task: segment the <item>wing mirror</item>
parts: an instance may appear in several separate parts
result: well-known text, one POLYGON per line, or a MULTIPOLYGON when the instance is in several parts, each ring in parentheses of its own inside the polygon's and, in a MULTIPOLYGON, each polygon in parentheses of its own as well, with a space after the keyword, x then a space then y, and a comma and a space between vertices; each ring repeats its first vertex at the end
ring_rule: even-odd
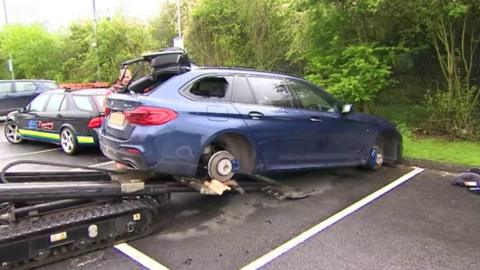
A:
POLYGON ((26 107, 22 107, 18 109, 18 112, 21 113, 26 113, 27 111, 26 107))
POLYGON ((341 109, 341 113, 343 114, 347 114, 352 112, 353 110, 353 105, 351 104, 346 104, 342 105, 341 109))

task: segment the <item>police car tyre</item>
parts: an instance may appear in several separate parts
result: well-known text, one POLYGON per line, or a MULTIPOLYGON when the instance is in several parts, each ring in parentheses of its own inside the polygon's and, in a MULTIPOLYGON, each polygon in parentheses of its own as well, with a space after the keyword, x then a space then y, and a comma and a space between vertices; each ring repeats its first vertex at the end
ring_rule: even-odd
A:
POLYGON ((226 181, 232 178, 234 174, 234 170, 232 162, 235 158, 230 152, 222 150, 215 153, 211 156, 208 162, 207 168, 209 176, 214 179, 221 181, 226 181))
POLYGON ((4 134, 6 138, 8 141, 9 142, 13 144, 18 144, 23 142, 23 140, 18 130, 18 127, 14 122, 10 121, 8 122, 7 122, 4 128, 4 134))
POLYGON ((73 155, 77 152, 78 148, 78 143, 77 138, 73 130, 67 127, 62 129, 60 135, 60 141, 62 149, 66 154, 73 155))

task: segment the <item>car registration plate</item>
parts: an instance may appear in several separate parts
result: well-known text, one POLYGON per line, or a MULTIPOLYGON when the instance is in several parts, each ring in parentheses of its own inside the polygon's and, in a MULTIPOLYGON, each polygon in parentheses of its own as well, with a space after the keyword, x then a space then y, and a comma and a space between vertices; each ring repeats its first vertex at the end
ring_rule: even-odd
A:
POLYGON ((108 123, 110 126, 119 127, 123 127, 125 119, 125 117, 122 112, 113 112, 110 116, 108 122, 108 123))

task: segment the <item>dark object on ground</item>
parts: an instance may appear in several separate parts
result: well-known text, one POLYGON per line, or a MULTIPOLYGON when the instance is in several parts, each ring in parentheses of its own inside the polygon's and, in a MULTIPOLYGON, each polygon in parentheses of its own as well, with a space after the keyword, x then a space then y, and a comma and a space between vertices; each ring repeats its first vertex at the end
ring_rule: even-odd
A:
POLYGON ((452 179, 452 184, 454 185, 472 187, 479 187, 480 185, 480 175, 472 172, 467 172, 459 174, 452 179))
POLYGON ((480 168, 472 168, 468 170, 469 172, 474 173, 480 175, 480 168))

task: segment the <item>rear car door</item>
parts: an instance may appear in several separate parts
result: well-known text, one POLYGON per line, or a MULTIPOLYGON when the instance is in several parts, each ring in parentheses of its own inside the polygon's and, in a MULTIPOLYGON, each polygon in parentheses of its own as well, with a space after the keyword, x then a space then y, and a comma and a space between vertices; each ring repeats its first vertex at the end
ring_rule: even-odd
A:
MULTIPOLYGON (((59 134, 60 128, 64 122, 64 118, 60 117, 60 111, 63 104, 64 107, 66 103, 63 103, 65 98, 65 94, 61 93, 51 94, 46 106, 45 105, 44 111, 38 113, 38 126, 39 130, 47 133, 51 133, 57 135, 59 134)), ((52 138, 57 136, 50 135, 52 138)))
POLYGON ((298 122, 302 116, 292 105, 292 98, 282 78, 259 75, 249 75, 246 77, 239 75, 236 79, 233 102, 234 106, 242 117, 247 125, 249 129, 256 146, 258 155, 263 158, 264 167, 259 170, 284 170, 297 168, 301 162, 308 157, 304 154, 307 146, 302 139, 302 131, 298 129, 298 122))
POLYGON ((2 82, 0 80, 0 116, 3 116, 16 109, 15 105, 12 102, 13 87, 13 83, 8 81, 2 82))
POLYGON ((340 102, 335 99, 321 89, 304 81, 291 79, 287 79, 287 83, 288 87, 295 97, 294 105, 303 113, 304 119, 308 121, 310 128, 305 130, 305 136, 314 143, 312 144, 313 150, 317 151, 316 161, 328 166, 355 164, 360 159, 360 155, 365 145, 367 133, 366 132, 367 127, 364 123, 350 120, 348 116, 344 115, 339 112, 340 102))

